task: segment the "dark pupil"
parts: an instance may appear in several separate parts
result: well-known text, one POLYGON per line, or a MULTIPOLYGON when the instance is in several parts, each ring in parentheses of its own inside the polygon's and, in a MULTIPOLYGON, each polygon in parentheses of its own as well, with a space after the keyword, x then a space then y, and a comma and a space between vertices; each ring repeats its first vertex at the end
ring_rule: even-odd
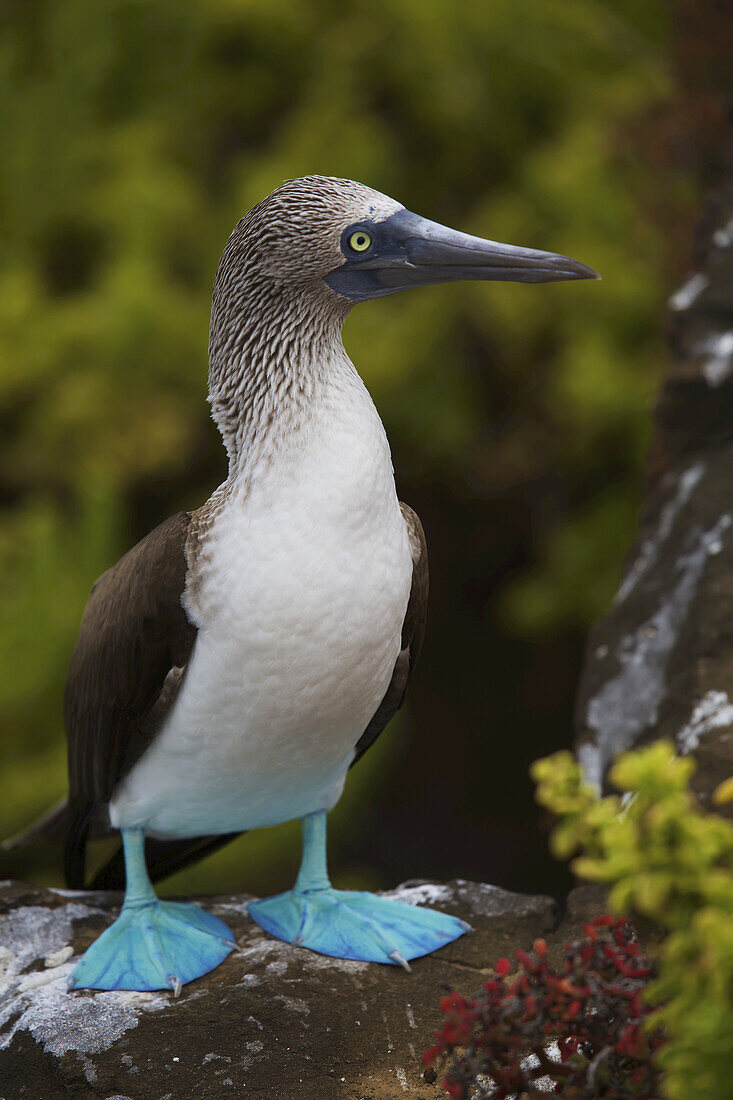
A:
POLYGON ((365 244, 366 238, 362 235, 358 235, 357 238, 357 246, 361 247, 365 244))

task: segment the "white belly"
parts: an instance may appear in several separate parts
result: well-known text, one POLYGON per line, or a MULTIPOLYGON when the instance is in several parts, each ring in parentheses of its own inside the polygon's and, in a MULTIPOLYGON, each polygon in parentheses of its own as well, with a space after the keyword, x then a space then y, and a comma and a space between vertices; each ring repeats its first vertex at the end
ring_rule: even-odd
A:
POLYGON ((110 809, 111 823, 118 827, 140 825, 159 835, 181 836, 233 831, 274 824, 333 806, 339 798, 356 743, 387 689, 397 656, 411 582, 412 563, 407 533, 395 492, 390 456, 383 430, 367 396, 373 416, 363 412, 337 432, 332 425, 325 438, 312 438, 292 462, 273 467, 241 500, 232 499, 219 515, 208 538, 202 580, 189 611, 199 630, 182 688, 155 741, 114 794, 110 809))

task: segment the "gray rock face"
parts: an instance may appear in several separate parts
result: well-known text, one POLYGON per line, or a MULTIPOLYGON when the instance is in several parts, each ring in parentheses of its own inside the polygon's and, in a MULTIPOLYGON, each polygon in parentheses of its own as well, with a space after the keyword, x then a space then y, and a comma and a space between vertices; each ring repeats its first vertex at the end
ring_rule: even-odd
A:
POLYGON ((427 904, 468 920, 476 930, 430 957, 414 961, 411 975, 396 967, 332 960, 269 938, 246 916, 247 897, 206 898, 203 904, 231 924, 241 949, 212 973, 186 986, 177 1002, 168 993, 66 992, 66 979, 79 955, 115 916, 120 896, 35 889, 15 882, 0 885, 0 1097, 4 1100, 92 1100, 204 1100, 232 1095, 282 1100, 401 1100, 402 1096, 429 1100, 446 1095, 437 1083, 425 1080, 420 1059, 440 1022, 439 1001, 448 985, 468 995, 478 990, 496 959, 543 936, 559 945, 573 936, 588 913, 604 910, 597 892, 575 891, 580 899, 559 929, 555 904, 546 897, 516 895, 488 885, 457 881, 446 884, 408 883, 390 894, 412 904, 427 904))
POLYGON ((591 634, 577 706, 578 751, 589 779, 600 786, 609 763, 617 753, 660 737, 669 738, 681 753, 693 753, 699 765, 694 785, 704 803, 718 784, 733 771, 733 411, 733 184, 719 190, 701 222, 696 250, 700 268, 669 301, 674 360, 660 395, 639 537, 631 553, 613 607, 591 634))

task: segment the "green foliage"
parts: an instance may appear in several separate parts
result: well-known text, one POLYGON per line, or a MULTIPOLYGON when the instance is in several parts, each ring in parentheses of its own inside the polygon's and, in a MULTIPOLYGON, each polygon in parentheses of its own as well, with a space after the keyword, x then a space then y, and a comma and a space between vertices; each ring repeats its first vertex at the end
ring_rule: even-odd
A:
POLYGON ((652 1016, 652 1026, 662 1026, 670 1039, 657 1056, 665 1075, 664 1094, 672 1100, 703 1096, 708 1100, 727 1100, 733 1077, 733 1050, 730 1039, 733 1010, 733 824, 715 814, 702 812, 687 787, 695 762, 677 757, 669 743, 660 742, 621 756, 610 771, 611 782, 625 795, 600 798, 583 781, 580 767, 570 753, 560 752, 533 765, 538 801, 559 818, 552 839, 554 852, 563 859, 580 850, 572 868, 583 878, 608 885, 611 906, 618 912, 637 913, 666 933, 658 949, 659 977, 649 987, 649 997, 664 1006, 652 1016))
MULTIPOLYGON (((224 475, 223 457, 204 402, 208 315, 214 270, 227 235, 242 213, 284 178, 314 172, 360 178, 433 218, 498 239, 570 253, 602 270, 604 283, 541 287, 469 286, 425 290, 355 310, 345 338, 384 416, 393 441, 428 481, 434 472, 483 494, 541 484, 549 469, 563 481, 565 498, 542 508, 533 560, 504 590, 503 612, 509 632, 545 631, 569 621, 583 626, 609 598, 633 520, 636 478, 647 429, 646 410, 661 364, 662 235, 647 213, 660 202, 658 180, 623 135, 667 94, 665 5, 627 0, 505 0, 457 5, 450 0, 41 0, 11 0, 0 12, 0 469, 0 720, 3 730, 0 832, 11 832, 64 789, 61 708, 64 675, 87 592, 97 575, 150 527, 179 507, 197 506, 224 475), (19 796, 22 770, 37 779, 31 801, 19 796), (611 478, 622 487, 603 495, 611 478)), ((254 883, 230 861, 228 887, 254 883)), ((273 879, 258 882, 260 890, 282 885, 276 861, 273 879)))

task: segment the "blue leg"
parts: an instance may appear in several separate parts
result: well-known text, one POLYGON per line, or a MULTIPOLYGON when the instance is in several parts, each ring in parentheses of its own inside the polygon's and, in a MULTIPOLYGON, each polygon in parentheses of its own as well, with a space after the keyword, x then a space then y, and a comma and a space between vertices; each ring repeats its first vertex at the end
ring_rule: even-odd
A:
POLYGON ((302 861, 295 888, 290 892, 250 904, 249 913, 258 925, 277 938, 334 957, 407 966, 407 960, 425 955, 447 944, 470 930, 470 926, 457 918, 432 910, 387 899, 365 892, 333 890, 328 876, 326 858, 326 813, 321 811, 302 819, 303 845, 302 861))
POLYGON ((88 949, 70 976, 68 986, 70 990, 79 988, 145 991, 171 989, 177 997, 182 985, 211 971, 237 946, 233 934, 224 923, 195 904, 167 902, 158 900, 149 878, 145 862, 143 829, 122 830, 127 884, 124 902, 119 917, 88 949))

